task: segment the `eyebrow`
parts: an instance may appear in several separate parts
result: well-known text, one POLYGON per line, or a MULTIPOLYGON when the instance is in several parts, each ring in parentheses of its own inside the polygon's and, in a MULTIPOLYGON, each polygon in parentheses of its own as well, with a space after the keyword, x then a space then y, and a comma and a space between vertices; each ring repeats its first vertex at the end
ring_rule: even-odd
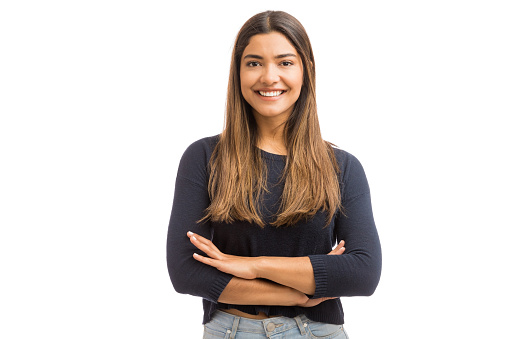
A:
MULTIPOLYGON (((288 53, 284 54, 276 55, 275 58, 278 59, 289 57, 297 57, 295 54, 291 53, 288 53)), ((244 59, 250 58, 259 59, 261 59, 260 60, 264 58, 260 56, 252 54, 249 54, 244 57, 244 59)))

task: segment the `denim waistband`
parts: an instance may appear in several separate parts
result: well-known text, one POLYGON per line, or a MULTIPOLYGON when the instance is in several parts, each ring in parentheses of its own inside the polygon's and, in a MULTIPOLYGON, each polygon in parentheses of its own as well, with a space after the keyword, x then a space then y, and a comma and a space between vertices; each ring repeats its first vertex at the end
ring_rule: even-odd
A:
POLYGON ((252 319, 233 315, 219 310, 216 310, 212 316, 211 322, 215 322, 224 327, 225 328, 231 328, 231 338, 235 337, 237 331, 264 334, 268 337, 272 335, 290 330, 296 327, 298 327, 302 335, 305 335, 305 329, 309 320, 305 315, 299 315, 293 318, 283 317, 274 317, 261 320, 252 319))

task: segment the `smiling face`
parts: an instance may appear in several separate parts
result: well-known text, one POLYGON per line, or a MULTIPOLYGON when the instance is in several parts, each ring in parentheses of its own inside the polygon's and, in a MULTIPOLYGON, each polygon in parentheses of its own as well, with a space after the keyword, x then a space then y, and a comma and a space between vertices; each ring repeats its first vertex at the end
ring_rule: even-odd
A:
POLYGON ((276 32, 265 34, 258 34, 253 36, 242 54, 240 70, 241 91, 244 98, 250 105, 256 120, 263 119, 270 119, 278 124, 286 121, 290 115, 300 94, 303 82, 303 68, 301 59, 297 51, 283 34, 276 32))

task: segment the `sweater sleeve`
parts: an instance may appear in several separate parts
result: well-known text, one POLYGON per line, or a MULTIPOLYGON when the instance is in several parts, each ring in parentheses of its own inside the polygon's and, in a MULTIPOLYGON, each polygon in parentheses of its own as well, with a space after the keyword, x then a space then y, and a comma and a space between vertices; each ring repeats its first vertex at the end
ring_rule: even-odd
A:
POLYGON ((343 180, 343 199, 342 203, 343 213, 338 212, 335 221, 335 229, 336 241, 345 240, 345 252, 341 255, 330 255, 322 254, 309 256, 313 267, 316 287, 314 298, 327 297, 358 296, 368 296, 374 293, 380 278, 382 260, 381 247, 372 212, 370 193, 368 183, 362 165, 354 156, 347 154, 345 161, 343 180))
POLYGON ((210 203, 207 187, 207 164, 211 153, 204 139, 194 143, 185 151, 180 163, 176 181, 167 239, 167 264, 170 277, 174 287, 177 292, 201 297, 215 303, 230 280, 232 276, 207 265, 200 263, 193 258, 193 252, 205 255, 192 244, 186 234, 191 231, 210 239, 212 235, 211 228, 208 222, 196 223, 204 216, 204 211, 210 203))

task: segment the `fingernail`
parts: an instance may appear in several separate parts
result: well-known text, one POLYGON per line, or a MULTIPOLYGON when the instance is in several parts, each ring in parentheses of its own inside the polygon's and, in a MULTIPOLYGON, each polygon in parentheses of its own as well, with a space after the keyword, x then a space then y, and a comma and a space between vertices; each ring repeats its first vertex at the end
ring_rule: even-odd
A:
POLYGON ((192 234, 190 235, 195 234, 193 232, 189 231, 188 230, 188 234, 192 234))
POLYGON ((197 240, 195 236, 193 234, 192 238, 193 240, 197 240))

